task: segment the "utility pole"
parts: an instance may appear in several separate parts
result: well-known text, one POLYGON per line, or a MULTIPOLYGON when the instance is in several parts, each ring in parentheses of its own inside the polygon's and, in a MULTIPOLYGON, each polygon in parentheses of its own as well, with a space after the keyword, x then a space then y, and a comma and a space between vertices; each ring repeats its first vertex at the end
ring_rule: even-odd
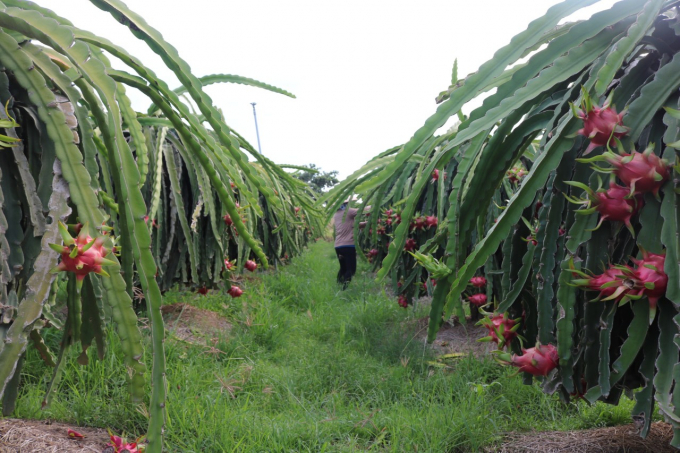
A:
POLYGON ((252 101, 251 106, 252 104, 254 118, 256 131, 257 141, 258 146, 258 150, 262 155, 261 150, 260 139, 259 135, 259 131, 256 113, 256 103, 252 101))

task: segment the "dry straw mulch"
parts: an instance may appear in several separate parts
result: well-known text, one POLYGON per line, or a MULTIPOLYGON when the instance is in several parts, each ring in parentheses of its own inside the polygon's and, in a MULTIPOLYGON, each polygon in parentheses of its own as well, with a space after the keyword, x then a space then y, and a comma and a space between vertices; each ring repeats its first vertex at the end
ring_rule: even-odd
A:
POLYGON ((500 444, 486 449, 487 452, 502 453, 670 453, 679 451, 669 445, 673 436, 672 427, 668 424, 661 422, 656 422, 651 425, 650 431, 646 439, 639 438, 637 429, 633 424, 586 430, 559 432, 508 433, 500 444))
POLYGON ((108 431, 101 429, 76 427, 61 423, 32 420, 0 419, 0 453, 61 453, 65 452, 74 453, 101 453, 104 449, 109 440, 108 431), (70 438, 67 434, 69 427, 84 435, 84 439, 78 440, 70 438))

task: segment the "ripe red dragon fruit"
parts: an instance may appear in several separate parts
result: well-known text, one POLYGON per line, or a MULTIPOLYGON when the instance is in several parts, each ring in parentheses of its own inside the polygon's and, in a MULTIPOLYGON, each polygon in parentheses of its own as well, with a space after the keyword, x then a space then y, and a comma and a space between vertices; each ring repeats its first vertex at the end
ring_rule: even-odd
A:
POLYGON ((386 234, 386 230, 385 226, 381 225, 379 225, 376 230, 377 235, 384 235, 386 234))
POLYGON ((377 249, 371 249, 367 254, 369 261, 372 261, 373 258, 377 257, 378 253, 379 253, 377 249))
POLYGON ((236 260, 230 261, 228 258, 224 260, 225 269, 228 271, 232 270, 235 266, 236 260))
POLYGON ((408 301, 406 296, 402 294, 398 298, 398 305, 406 309, 408 306, 408 301))
POLYGON ((438 223, 438 221, 437 217, 433 216, 426 216, 425 219, 425 225, 429 228, 433 227, 437 227, 438 223))
POLYGON ((479 307, 485 305, 487 302, 487 298, 486 294, 480 293, 479 294, 475 294, 468 297, 468 302, 472 305, 479 307))
POLYGON ((439 177, 439 170, 437 169, 435 169, 432 174, 432 182, 434 182, 438 181, 439 177))
POLYGON ((408 240, 407 238, 405 245, 404 250, 408 252, 410 251, 411 252, 415 250, 417 246, 417 244, 415 240, 411 238, 409 238, 408 240))
POLYGON ((204 285, 198 289, 197 292, 198 293, 205 296, 209 291, 209 289, 204 285))
POLYGON ((589 276, 582 272, 571 269, 573 274, 584 278, 572 280, 573 285, 579 286, 591 291, 596 291, 600 293, 595 300, 614 300, 621 301, 633 287, 633 282, 624 274, 633 272, 632 268, 625 266, 610 266, 604 273, 597 275, 589 276))
POLYGON ((527 173, 526 169, 520 165, 516 165, 506 172, 506 175, 510 183, 519 183, 527 173))
POLYGON ((425 228, 426 224, 425 218, 422 216, 415 216, 410 225, 410 230, 422 230, 425 228))
POLYGON ((626 112, 617 113, 615 109, 611 107, 605 107, 601 108, 594 104, 589 112, 578 110, 578 117, 584 121, 584 127, 578 131, 578 134, 584 136, 590 140, 589 145, 583 155, 589 154, 594 149, 600 146, 615 145, 615 139, 624 136, 628 132, 628 128, 624 127, 622 119, 626 112))
POLYGON ((635 151, 631 153, 618 155, 613 153, 606 153, 605 159, 614 167, 613 173, 629 188, 630 193, 643 193, 652 192, 657 198, 659 189, 670 176, 669 167, 668 162, 660 158, 653 152, 654 148, 650 146, 642 153, 635 151))
POLYGON ((642 206, 643 202, 641 197, 630 198, 626 198, 630 192, 628 188, 611 182, 610 187, 607 191, 596 193, 597 201, 595 208, 601 215, 599 223, 601 224, 604 220, 619 221, 623 222, 632 231, 632 226, 630 222, 632 216, 638 212, 642 206))
POLYGON ((536 376, 547 376, 549 372, 556 368, 559 362, 559 358, 557 348, 551 344, 543 345, 537 344, 534 348, 522 349, 523 354, 520 356, 514 354, 511 356, 507 353, 499 354, 497 358, 501 363, 513 366, 519 368, 518 372, 526 372, 536 376))
POLYGON ((393 222, 392 218, 390 217, 386 217, 385 220, 385 224, 389 226, 391 226, 393 222))
POLYGON ((240 287, 236 286, 231 286, 231 287, 227 292, 232 298, 236 298, 240 297, 243 293, 243 291, 240 287))
POLYGON ((113 453, 143 453, 143 448, 136 442, 132 442, 128 443, 121 437, 110 434, 111 442, 106 445, 113 448, 113 453))
POLYGON ((62 271, 73 272, 76 276, 78 291, 82 287, 83 279, 91 272, 108 277, 108 273, 102 269, 102 266, 112 265, 116 263, 105 258, 109 252, 103 245, 107 236, 100 236, 94 239, 88 234, 88 228, 87 223, 82 227, 80 233, 74 238, 69 234, 67 226, 59 221, 58 227, 64 243, 64 245, 54 244, 48 244, 52 249, 61 254, 61 263, 51 270, 52 273, 57 273, 62 271))
POLYGON ((226 214, 223 218, 224 221, 227 226, 229 226, 233 225, 233 221, 230 215, 228 214, 226 214))
POLYGON ((472 277, 469 282, 472 286, 479 288, 481 288, 487 285, 487 281, 485 277, 481 276, 475 276, 477 277, 472 277))
POLYGON ((496 343, 501 350, 507 345, 510 344, 512 340, 518 336, 516 332, 520 326, 518 319, 510 319, 508 313, 503 314, 499 314, 491 315, 481 320, 477 325, 482 325, 489 330, 489 336, 482 338, 477 341, 492 341, 496 343))
POLYGON ((644 204, 642 197, 638 195, 630 197, 630 188, 619 185, 612 181, 608 189, 595 192, 584 184, 573 181, 568 181, 567 184, 583 189, 589 196, 585 199, 576 199, 572 197, 567 197, 570 202, 578 204, 583 204, 587 205, 587 209, 582 209, 576 212, 580 214, 587 215, 596 211, 600 213, 600 218, 596 230, 606 220, 623 222, 634 236, 634 230, 631 224, 631 218, 641 209, 644 204))
POLYGON ((386 209, 384 213, 385 217, 392 217, 392 216, 394 212, 392 209, 386 209))
POLYGON ((253 272, 257 269, 257 264, 253 261, 248 259, 244 265, 244 266, 248 271, 253 272))
POLYGON ((664 270, 665 260, 665 254, 654 254, 643 250, 643 260, 632 259, 637 266, 633 273, 636 288, 631 293, 633 294, 646 296, 649 302, 650 308, 650 323, 654 318, 656 311, 656 307, 659 299, 665 295, 668 282, 668 277, 664 270))

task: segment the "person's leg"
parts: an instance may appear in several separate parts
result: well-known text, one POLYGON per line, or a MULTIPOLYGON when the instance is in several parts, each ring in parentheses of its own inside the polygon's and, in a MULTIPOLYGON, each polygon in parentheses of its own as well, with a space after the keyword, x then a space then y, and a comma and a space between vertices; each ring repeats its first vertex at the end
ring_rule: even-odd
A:
POLYGON ((339 262, 340 268, 337 275, 337 283, 342 285, 345 281, 346 265, 346 261, 343 249, 336 248, 336 253, 339 262))
POLYGON ((356 272, 357 263, 356 254, 356 250, 355 248, 351 248, 349 253, 348 254, 347 259, 348 275, 347 280, 350 281, 355 274, 356 272))

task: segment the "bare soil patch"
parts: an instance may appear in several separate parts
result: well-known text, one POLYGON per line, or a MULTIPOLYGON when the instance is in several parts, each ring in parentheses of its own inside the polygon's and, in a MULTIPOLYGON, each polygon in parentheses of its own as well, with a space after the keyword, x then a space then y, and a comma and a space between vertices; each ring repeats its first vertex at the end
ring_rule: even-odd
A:
POLYGON ((104 429, 76 427, 61 423, 33 420, 1 419, 0 424, 0 453, 38 453, 88 452, 102 453, 109 440, 108 432, 104 429), (68 428, 73 429, 86 437, 79 440, 73 439, 68 436, 68 428))
MULTIPOLYGON (((480 357, 488 354, 495 349, 495 343, 476 341, 488 335, 488 330, 482 326, 475 326, 476 323, 469 321, 464 325, 458 322, 453 324, 445 323, 439 331, 435 340, 431 346, 437 355, 441 355, 457 353, 471 354, 476 357, 480 357)), ((416 338, 423 341, 427 339, 427 334, 429 318, 425 317, 408 323, 413 327, 409 327, 409 332, 414 332, 416 338)))
POLYGON ((656 422, 651 425, 650 431, 646 439, 639 438, 638 429, 632 424, 595 429, 561 432, 557 431, 551 432, 511 433, 507 434, 502 444, 486 449, 487 452, 504 453, 616 453, 669 453, 679 451, 670 445, 673 433, 671 425, 661 422, 656 422))
POLYGON ((224 336, 231 330, 232 326, 227 320, 218 313, 208 310, 197 308, 191 305, 182 303, 168 304, 161 307, 165 325, 171 336, 186 342, 203 346, 215 344, 220 336, 224 336))

